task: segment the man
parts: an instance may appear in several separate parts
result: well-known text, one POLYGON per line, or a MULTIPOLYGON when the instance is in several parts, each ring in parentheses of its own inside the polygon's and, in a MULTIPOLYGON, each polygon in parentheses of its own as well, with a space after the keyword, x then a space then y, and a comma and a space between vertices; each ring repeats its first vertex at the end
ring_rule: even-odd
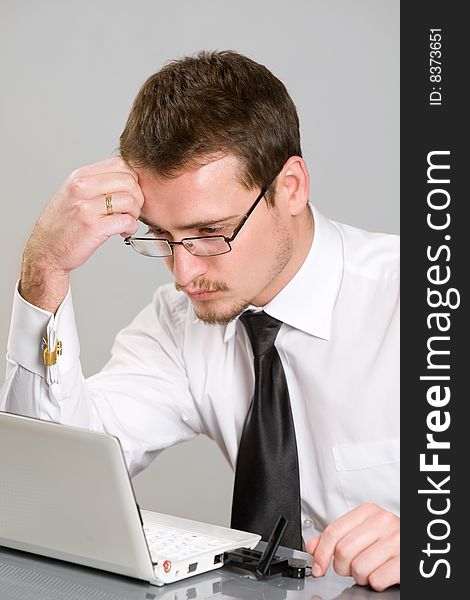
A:
POLYGON ((399 582, 398 453, 398 242, 396 236, 369 233, 329 221, 308 204, 309 174, 301 153, 297 111, 284 86, 266 68, 235 52, 202 53, 171 63, 147 80, 136 99, 121 139, 121 155, 77 170, 61 186, 40 218, 25 249, 9 339, 7 377, 0 400, 0 409, 111 432, 120 438, 131 475, 146 467, 163 448, 203 433, 213 438, 236 471, 232 525, 264 532, 283 510, 289 512, 292 546, 303 544, 314 556, 313 575, 322 576, 334 558, 334 570, 378 591, 399 582), (81 266, 110 236, 118 234, 140 254, 163 257, 176 282, 158 289, 153 300, 116 339, 110 361, 98 375, 83 380, 69 286, 70 273, 81 266), (271 331, 270 346, 259 350, 255 344, 271 331), (145 235, 137 237, 138 219, 149 227, 145 235))

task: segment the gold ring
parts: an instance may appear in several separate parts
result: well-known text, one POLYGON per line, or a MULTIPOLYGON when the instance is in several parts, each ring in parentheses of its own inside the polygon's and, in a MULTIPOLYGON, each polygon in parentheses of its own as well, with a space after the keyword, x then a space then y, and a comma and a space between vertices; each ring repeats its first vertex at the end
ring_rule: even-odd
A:
POLYGON ((112 215, 113 214, 112 199, 112 194, 107 194, 105 195, 106 207, 106 211, 108 215, 112 215))

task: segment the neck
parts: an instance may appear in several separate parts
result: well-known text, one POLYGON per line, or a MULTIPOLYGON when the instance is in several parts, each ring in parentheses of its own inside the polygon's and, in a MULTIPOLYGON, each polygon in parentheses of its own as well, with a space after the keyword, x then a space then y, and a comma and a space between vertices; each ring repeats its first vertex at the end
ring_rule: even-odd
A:
POLYGON ((288 234, 291 236, 292 248, 292 253, 286 265, 262 291, 257 297, 252 300, 252 306, 264 306, 270 302, 294 277, 304 262, 310 250, 313 241, 315 225, 312 212, 308 203, 303 211, 294 222, 293 231, 288 234))

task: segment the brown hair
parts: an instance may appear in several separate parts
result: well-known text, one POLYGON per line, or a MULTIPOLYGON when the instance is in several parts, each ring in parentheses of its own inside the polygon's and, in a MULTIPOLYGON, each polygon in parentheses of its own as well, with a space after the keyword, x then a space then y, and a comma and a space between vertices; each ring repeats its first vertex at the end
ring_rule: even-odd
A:
POLYGON ((283 83, 264 66, 234 51, 203 52, 170 62, 146 81, 136 97, 124 130, 120 138, 120 154, 132 167, 148 169, 163 177, 173 177, 185 168, 198 167, 226 154, 230 153, 240 160, 242 166, 241 183, 250 189, 269 185, 290 156, 301 156, 299 122, 296 108, 283 83))

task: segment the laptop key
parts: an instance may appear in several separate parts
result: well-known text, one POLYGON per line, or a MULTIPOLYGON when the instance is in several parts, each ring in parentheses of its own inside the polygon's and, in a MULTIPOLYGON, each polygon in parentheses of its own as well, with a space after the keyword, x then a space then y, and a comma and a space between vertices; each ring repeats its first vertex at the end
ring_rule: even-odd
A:
POLYGON ((205 552, 225 544, 225 540, 211 537, 202 534, 200 535, 174 528, 168 528, 157 524, 149 523, 145 523, 144 530, 152 557, 169 557, 175 560, 181 560, 197 554, 205 552))

